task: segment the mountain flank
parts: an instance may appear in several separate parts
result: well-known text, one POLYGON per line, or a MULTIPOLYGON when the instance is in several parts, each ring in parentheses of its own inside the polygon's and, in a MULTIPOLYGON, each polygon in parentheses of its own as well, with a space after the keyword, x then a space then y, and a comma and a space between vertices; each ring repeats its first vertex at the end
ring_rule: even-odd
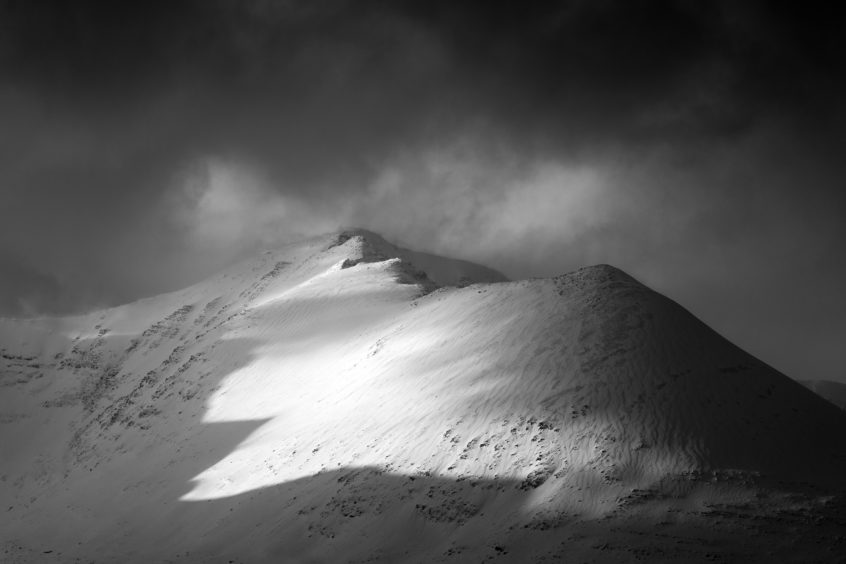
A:
POLYGON ((271 250, 184 290, 74 317, 0 321, 0 551, 7 562, 176 562, 411 562, 704 561, 836 561, 846 544, 843 481, 846 470, 846 412, 728 342, 680 306, 612 266, 598 265, 553 278, 515 281, 480 265, 403 249, 366 230, 348 229, 271 250))

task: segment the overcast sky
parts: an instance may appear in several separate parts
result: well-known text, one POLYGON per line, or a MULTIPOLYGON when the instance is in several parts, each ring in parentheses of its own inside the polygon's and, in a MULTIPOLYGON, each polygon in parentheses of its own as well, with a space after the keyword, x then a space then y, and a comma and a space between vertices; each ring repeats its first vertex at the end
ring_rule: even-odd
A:
POLYGON ((591 0, 564 2, 347 1, 0 1, 0 314, 20 316, 70 312, 119 303, 185 286, 262 247, 345 225, 367 227, 409 247, 482 262, 514 278, 556 275, 589 264, 610 262, 678 301, 739 345, 792 377, 846 380, 846 117, 844 113, 844 21, 827 2, 640 2, 591 0))

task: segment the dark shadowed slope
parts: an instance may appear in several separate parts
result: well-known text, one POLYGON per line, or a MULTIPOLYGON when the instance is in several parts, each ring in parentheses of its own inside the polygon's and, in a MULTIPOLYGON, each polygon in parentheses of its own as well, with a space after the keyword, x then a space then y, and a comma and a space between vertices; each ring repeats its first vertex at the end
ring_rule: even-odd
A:
POLYGON ((830 402, 842 409, 846 410, 846 384, 825 380, 813 380, 809 381, 800 381, 800 383, 830 402))

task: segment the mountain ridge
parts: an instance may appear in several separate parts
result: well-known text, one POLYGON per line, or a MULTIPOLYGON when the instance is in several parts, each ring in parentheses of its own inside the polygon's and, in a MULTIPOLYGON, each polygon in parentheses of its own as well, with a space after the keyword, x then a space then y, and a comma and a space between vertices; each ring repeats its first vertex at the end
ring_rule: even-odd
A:
POLYGON ((846 384, 828 380, 804 380, 799 382, 815 393, 842 409, 846 410, 846 384))
MULTIPOLYGON (((548 279, 514 281, 478 265, 406 251, 364 230, 344 230, 271 250, 184 290, 77 317, 48 320, 0 320, 0 432, 6 456, 0 462, 0 491, 12 555, 22 561, 46 539, 73 558, 132 561, 172 558, 186 551, 213 560, 232 554, 246 561, 273 561, 284 550, 292 561, 375 558, 384 561, 481 557, 500 539, 513 548, 509 559, 550 558, 560 549, 556 531, 581 531, 605 520, 628 525, 653 513, 679 514, 678 529, 708 527, 705 515, 714 504, 751 507, 765 517, 787 491, 811 509, 823 507, 819 491, 838 491, 846 468, 846 414, 720 337, 680 306, 612 266, 598 265, 548 279), (403 556, 402 541, 424 552, 403 556)), ((686 557, 705 560, 707 551, 689 548, 686 557)), ((579 547, 582 554, 596 556, 591 544, 579 547)))

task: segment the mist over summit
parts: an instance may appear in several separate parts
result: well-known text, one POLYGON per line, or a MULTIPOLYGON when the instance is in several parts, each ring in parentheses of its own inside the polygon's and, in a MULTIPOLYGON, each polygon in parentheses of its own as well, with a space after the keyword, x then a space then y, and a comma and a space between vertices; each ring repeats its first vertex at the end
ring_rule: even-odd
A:
POLYGON ((709 561, 716 557, 752 561, 830 559, 844 518, 843 477, 846 473, 846 413, 721 337, 683 308, 611 265, 597 265, 554 277, 513 281, 484 266, 401 248, 368 230, 347 229, 269 250, 182 290, 74 317, 0 320, 0 494, 3 561, 254 562, 539 561, 591 558, 600 561, 709 561))

